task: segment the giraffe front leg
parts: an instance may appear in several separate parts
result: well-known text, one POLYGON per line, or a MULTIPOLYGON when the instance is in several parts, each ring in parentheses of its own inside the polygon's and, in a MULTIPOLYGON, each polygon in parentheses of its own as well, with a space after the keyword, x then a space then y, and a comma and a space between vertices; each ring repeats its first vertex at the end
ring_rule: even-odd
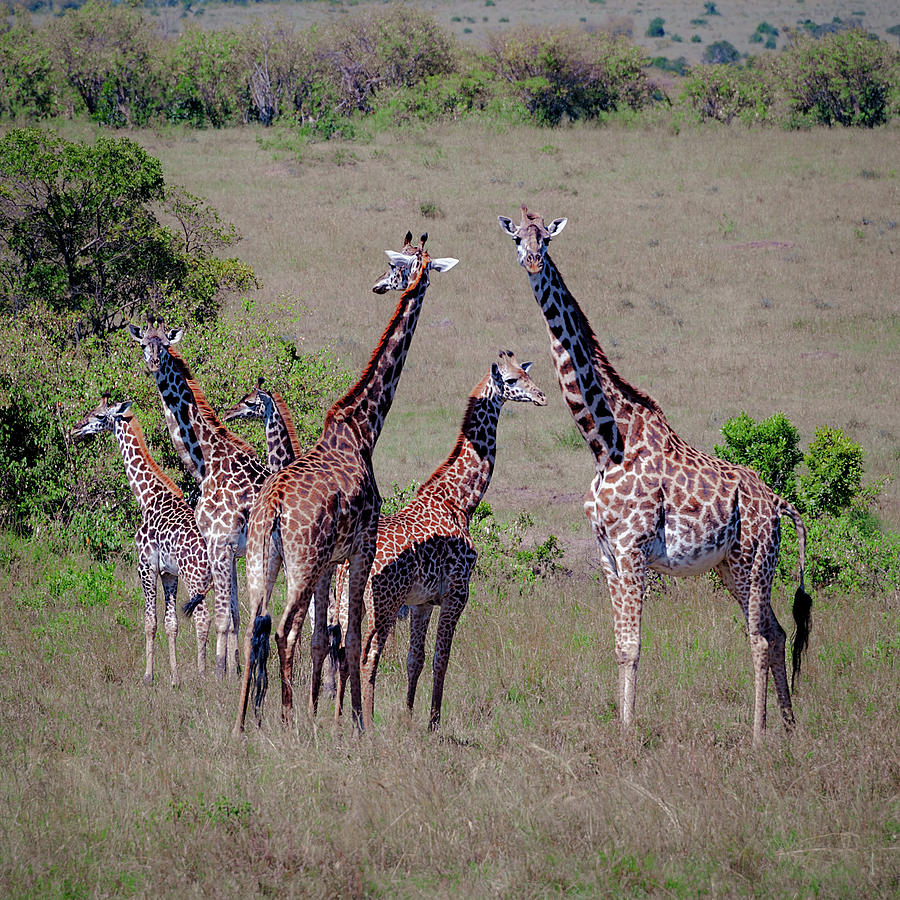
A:
POLYGON ((160 573, 163 586, 165 608, 164 617, 164 628, 168 641, 169 660, 172 686, 176 687, 178 683, 176 655, 176 644, 178 629, 177 611, 176 600, 178 580, 177 576, 167 573, 160 573))
POLYGON ((228 665, 229 637, 233 630, 234 620, 232 609, 232 588, 237 585, 232 580, 234 561, 232 549, 226 541, 209 542, 208 551, 214 594, 214 618, 216 633, 216 676, 219 681, 223 681, 227 674, 228 665))
POLYGON ((144 619, 145 643, 145 672, 143 680, 145 685, 151 685, 153 680, 154 654, 154 644, 157 626, 156 600, 157 582, 157 574, 155 568, 142 561, 138 565, 139 577, 145 598, 144 619))
POLYGON ((634 716, 638 665, 641 647, 641 621, 644 574, 643 560, 635 560, 624 557, 617 557, 616 574, 607 566, 607 579, 614 615, 614 636, 615 654, 618 671, 617 700, 622 728, 626 730, 632 726, 634 716))
POLYGON ((361 677, 363 689, 363 727, 368 730, 374 726, 374 699, 378 665, 387 643, 395 621, 398 605, 396 598, 380 595, 372 590, 372 581, 370 581, 365 595, 368 612, 367 630, 362 642, 361 665, 361 677))
POLYGON ((239 644, 240 614, 239 610, 238 593, 237 558, 232 548, 231 559, 229 605, 231 628, 226 637, 226 658, 233 661, 233 675, 238 676, 241 671, 239 644))
POLYGON ((314 605, 314 615, 310 648, 311 666, 311 675, 308 708, 309 715, 314 718, 317 714, 319 695, 321 690, 322 670, 325 660, 329 654, 329 642, 327 629, 329 596, 334 568, 330 563, 321 573, 315 586, 311 601, 314 605))
POLYGON ((407 659, 407 712, 412 715, 418 680, 425 663, 425 640, 433 606, 426 604, 410 607, 410 635, 407 659))
POLYGON ((202 678, 205 674, 206 666, 206 649, 211 623, 211 619, 205 603, 203 595, 198 593, 193 595, 191 601, 193 608, 191 615, 194 622, 196 636, 197 658, 197 672, 202 678), (199 598, 198 602, 193 602, 199 598))
POLYGON ((354 726, 360 731, 364 730, 362 707, 361 674, 360 670, 361 654, 361 629, 365 590, 375 553, 375 537, 377 526, 377 515, 374 524, 369 527, 367 538, 358 552, 351 557, 347 614, 347 628, 345 638, 345 657, 351 694, 351 702, 354 726))
POLYGON ((433 667, 433 688, 429 726, 430 731, 438 730, 440 724, 443 689, 454 633, 461 614, 468 600, 468 584, 445 596, 442 600, 437 629, 433 667))

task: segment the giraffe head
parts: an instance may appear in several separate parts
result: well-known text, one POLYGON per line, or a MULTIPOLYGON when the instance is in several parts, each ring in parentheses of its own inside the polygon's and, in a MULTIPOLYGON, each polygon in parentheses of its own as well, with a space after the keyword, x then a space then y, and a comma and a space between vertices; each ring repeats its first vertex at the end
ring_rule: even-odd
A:
POLYGON ((155 323, 149 322, 146 328, 142 329, 133 325, 129 325, 129 331, 133 339, 140 343, 149 373, 155 373, 160 370, 163 351, 180 341, 183 336, 183 329, 166 329, 163 322, 159 321, 155 323))
POLYGON ((78 424, 73 427, 70 433, 73 440, 77 441, 105 431, 114 431, 116 421, 126 415, 133 402, 129 400, 113 404, 109 404, 109 394, 104 394, 100 404, 83 418, 78 424))
POLYGON ((430 271, 446 272, 457 264, 458 260, 454 258, 442 258, 434 259, 425 251, 424 246, 428 236, 427 233, 422 234, 418 245, 412 245, 412 233, 407 231, 402 252, 384 251, 389 259, 389 267, 372 288, 373 292, 381 294, 391 290, 403 291, 415 281, 419 271, 423 265, 427 267, 423 277, 427 278, 430 271))
POLYGON ((491 381, 502 401, 531 402, 538 406, 546 405, 546 395, 536 386, 527 373, 532 366, 532 362, 526 362, 520 365, 512 351, 500 350, 498 362, 493 363, 491 369, 491 381))
POLYGON ((517 228, 508 217, 499 216, 498 220, 502 229, 512 236, 515 242, 518 261, 530 275, 539 274, 543 268, 548 243, 567 225, 567 218, 557 218, 547 226, 541 216, 530 212, 523 204, 521 222, 517 228))
POLYGON ((227 422, 238 419, 253 419, 266 420, 267 408, 270 408, 273 401, 271 394, 263 387, 264 379, 260 377, 256 386, 231 408, 222 414, 222 420, 227 422))

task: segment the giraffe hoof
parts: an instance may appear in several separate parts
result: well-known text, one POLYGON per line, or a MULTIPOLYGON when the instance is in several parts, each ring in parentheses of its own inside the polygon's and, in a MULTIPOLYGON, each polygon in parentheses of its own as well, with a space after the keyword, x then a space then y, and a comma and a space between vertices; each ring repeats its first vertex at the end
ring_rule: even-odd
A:
POLYGON ((153 682, 153 678, 152 674, 146 674, 143 679, 144 686, 151 686, 153 682))

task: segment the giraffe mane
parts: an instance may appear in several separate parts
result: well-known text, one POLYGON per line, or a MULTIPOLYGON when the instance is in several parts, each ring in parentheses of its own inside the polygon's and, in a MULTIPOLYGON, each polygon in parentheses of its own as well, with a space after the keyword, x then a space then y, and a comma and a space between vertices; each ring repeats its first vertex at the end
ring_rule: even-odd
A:
POLYGON ((323 432, 343 413, 351 412, 369 384, 381 355, 388 337, 395 329, 406 299, 408 295, 417 289, 427 267, 423 264, 419 268, 415 281, 408 284, 407 288, 403 291, 393 314, 371 356, 359 380, 339 399, 332 406, 326 415, 323 425, 323 432))
POLYGON ((416 496, 422 494, 428 487, 441 479, 452 466, 460 456, 467 438, 467 432, 472 423, 477 404, 482 398, 482 392, 490 376, 488 373, 479 383, 469 397, 455 445, 448 456, 418 489, 416 496))
POLYGON ((166 349, 173 362, 174 366, 185 381, 201 416, 214 431, 218 437, 227 440, 249 455, 255 457, 256 452, 252 445, 228 429, 220 420, 211 406, 198 382, 194 378, 186 362, 172 346, 168 346, 166 349))
POLYGON ((163 469, 152 455, 150 451, 142 428, 136 417, 130 412, 121 417, 123 421, 127 422, 138 444, 140 451, 148 466, 159 481, 181 499, 183 499, 183 492, 163 469))
POLYGON ((296 457, 301 454, 301 443, 290 412, 281 394, 274 390, 270 390, 266 389, 271 397, 283 420, 285 428, 288 434, 288 439, 296 457))

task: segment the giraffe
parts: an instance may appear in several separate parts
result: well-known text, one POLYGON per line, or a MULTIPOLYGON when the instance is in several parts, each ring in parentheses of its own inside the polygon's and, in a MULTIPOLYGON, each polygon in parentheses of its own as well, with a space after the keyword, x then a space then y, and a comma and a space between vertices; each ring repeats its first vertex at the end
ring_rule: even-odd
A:
POLYGON ((424 246, 427 235, 423 235, 417 248, 411 245, 412 235, 408 232, 403 253, 387 251, 391 266, 372 289, 379 294, 391 289, 402 290, 398 305, 358 382, 328 410, 319 440, 309 451, 267 480, 252 511, 248 532, 247 567, 251 614, 243 645, 249 663, 243 677, 235 734, 242 732, 252 679, 257 717, 267 688, 266 663, 271 622, 267 607, 279 569, 284 566, 286 581, 286 607, 275 633, 281 671, 282 719, 288 721, 293 704, 291 679, 294 647, 312 595, 316 596, 315 626, 311 643, 312 673, 309 702, 310 715, 316 715, 322 667, 328 648, 326 625, 329 590, 335 565, 350 559, 350 585, 346 645, 354 724, 362 728, 359 664, 362 594, 375 551, 376 529, 381 502, 370 458, 392 401, 420 313, 431 271, 447 272, 459 261, 451 258, 433 259, 424 246))
POLYGON ((205 654, 210 621, 203 599, 211 586, 212 579, 205 541, 196 523, 193 512, 184 499, 181 491, 162 470, 150 454, 140 424, 130 411, 131 401, 109 404, 109 395, 105 393, 100 404, 72 429, 71 435, 75 441, 106 431, 113 432, 119 445, 128 481, 141 510, 141 521, 135 535, 139 576, 145 596, 145 684, 150 685, 153 679, 154 640, 157 628, 156 598, 158 577, 162 580, 165 602, 164 628, 167 635, 172 686, 177 685, 176 648, 177 631, 176 596, 179 575, 185 580, 191 597, 183 610, 193 616, 196 632, 198 673, 205 673, 205 654))
POLYGON ((169 432, 181 460, 200 486, 200 498, 195 511, 196 521, 207 543, 215 594, 216 659, 217 677, 224 680, 231 658, 235 673, 239 671, 238 641, 239 617, 236 560, 245 553, 247 523, 253 502, 268 474, 268 469, 257 457, 252 446, 227 429, 215 414, 187 365, 174 347, 183 337, 183 329, 167 329, 161 322, 142 329, 130 324, 129 330, 133 339, 140 343, 147 368, 154 377, 162 403, 169 432))
POLYGON ((790 517, 798 533, 800 582, 793 604, 796 631, 793 644, 792 677, 798 675, 809 632, 811 601, 804 588, 806 529, 797 510, 773 492, 753 470, 715 458, 688 445, 671 427, 656 401, 627 382, 613 367, 547 251, 548 243, 565 228, 567 218, 556 219, 549 224, 523 206, 520 225, 501 215, 500 226, 515 240, 517 260, 526 271, 535 297, 544 315, 562 395, 595 460, 596 475, 585 497, 584 508, 598 543, 614 614, 614 641, 618 672, 617 698, 622 726, 628 729, 633 719, 640 644, 641 612, 647 569, 680 577, 714 569, 741 606, 748 628, 754 679, 753 741, 758 743, 765 729, 768 673, 771 668, 785 728, 792 731, 794 720, 785 666, 785 635, 771 606, 771 590, 779 549, 781 516, 790 517))
POLYGON ((295 460, 301 454, 301 445, 291 415, 283 398, 278 392, 264 388, 264 379, 260 377, 256 386, 236 404, 222 415, 223 422, 228 422, 237 419, 256 419, 264 421, 267 452, 267 462, 270 472, 277 472, 295 460))
MULTIPOLYGON (((225 423, 237 419, 254 419, 264 422, 267 450, 267 464, 271 472, 277 472, 295 460, 301 453, 301 443, 294 426, 291 414, 281 394, 264 388, 264 379, 260 377, 255 387, 221 416, 225 423)), ((332 595, 329 605, 329 620, 328 631, 331 651, 331 665, 328 670, 326 693, 333 698, 336 692, 335 671, 339 661, 340 649, 341 625, 336 619, 337 607, 332 595)), ((314 605, 311 601, 309 608, 311 626, 314 622, 314 605)))
MULTIPOLYGON (((469 582, 478 553, 469 534, 469 521, 490 484, 496 456, 497 425, 502 406, 506 401, 529 402, 537 406, 546 406, 546 396, 529 378, 530 361, 520 365, 512 351, 499 351, 499 358, 469 395, 459 435, 449 455, 419 489, 413 501, 394 514, 379 518, 375 558, 366 584, 364 600, 368 616, 367 629, 362 642, 363 720, 365 729, 373 725, 375 684, 379 661, 402 604, 410 607, 410 642, 407 660, 407 710, 412 714, 417 684, 425 659, 425 639, 433 608, 440 607, 433 665, 433 686, 429 730, 439 728, 444 682, 455 629, 468 600, 469 582)), ((342 677, 338 697, 339 706, 344 691, 342 677)))

